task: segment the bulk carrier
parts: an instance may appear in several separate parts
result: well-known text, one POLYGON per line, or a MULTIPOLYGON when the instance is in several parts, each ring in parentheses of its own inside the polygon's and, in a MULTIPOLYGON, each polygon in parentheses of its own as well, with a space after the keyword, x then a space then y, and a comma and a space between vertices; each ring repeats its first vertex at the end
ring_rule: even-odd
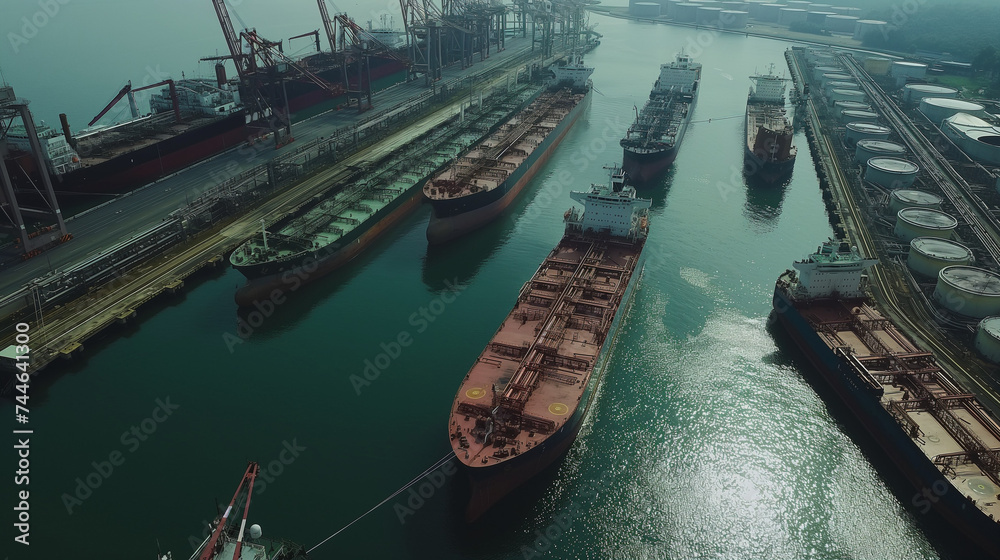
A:
MULTIPOLYGON (((126 97, 132 120, 109 126, 95 126, 73 135, 68 121, 63 114, 61 135, 46 126, 42 143, 53 148, 45 153, 54 189, 63 194, 112 194, 125 192, 185 168, 197 162, 232 148, 257 141, 265 126, 253 120, 241 101, 240 91, 235 82, 225 80, 222 72, 217 79, 186 79, 173 82, 149 96, 150 114, 140 115, 134 92, 130 84, 123 88, 104 112, 126 97)), ((289 110, 293 113, 310 108, 315 112, 347 103, 346 95, 334 98, 325 90, 305 79, 290 79, 283 82, 289 110)), ((362 82, 381 80, 384 84, 400 82, 405 79, 406 65, 396 57, 371 57, 371 68, 362 82)), ((10 176, 30 190, 30 181, 37 183, 33 161, 25 143, 21 147, 16 138, 12 144, 14 152, 7 163, 10 176)), ((330 83, 341 83, 344 79, 344 69, 338 67, 317 72, 318 76, 330 83)), ((329 53, 320 53, 299 61, 300 66, 318 65, 330 58, 329 53)), ((350 68, 346 79, 354 85, 359 80, 356 69, 350 68)))
POLYGON ((515 91, 487 100, 487 108, 478 114, 466 113, 464 120, 454 119, 410 141, 397 153, 356 173, 346 186, 326 197, 316 196, 315 203, 291 214, 273 226, 272 232, 263 227, 261 235, 243 242, 230 256, 230 263, 248 279, 246 285, 238 289, 235 298, 239 305, 246 306, 271 297, 274 290, 292 291, 329 273, 354 257, 377 237, 412 211, 422 200, 421 189, 427 179, 524 107, 542 89, 537 86, 519 86, 515 91))
POLYGON ((590 98, 592 68, 584 66, 581 58, 575 56, 571 63, 553 68, 554 78, 550 91, 543 93, 523 111, 502 125, 497 131, 428 182, 423 190, 432 207, 432 215, 426 231, 429 244, 445 243, 481 227, 493 220, 510 205, 545 162, 587 106, 590 98))
POLYGON ((589 192, 571 192, 571 197, 585 206, 582 215, 575 207, 565 213, 565 235, 521 290, 514 306, 461 383, 452 406, 448 427, 452 448, 471 480, 472 494, 466 512, 466 520, 473 521, 500 499, 558 459, 572 444, 592 403, 606 368, 620 322, 626 313, 641 272, 640 258, 648 231, 647 211, 652 201, 637 198, 634 187, 625 186, 623 173, 613 169, 611 185, 593 185, 589 192))
POLYGON ((757 178, 766 183, 775 183, 791 174, 798 148, 792 145, 793 135, 793 127, 786 115, 785 106, 785 79, 774 75, 772 64, 769 73, 765 75, 758 74, 750 77, 754 84, 750 89, 747 102, 745 131, 746 135, 745 158, 745 172, 748 177, 757 178))
POLYGON ((702 64, 693 62, 690 56, 681 51, 672 63, 660 65, 660 76, 654 84, 648 100, 641 111, 637 111, 636 120, 629 128, 625 137, 619 142, 623 149, 623 167, 630 183, 636 185, 643 185, 656 179, 672 164, 692 115, 699 88, 702 64))
POLYGON ((932 353, 917 346, 869 304, 864 292, 864 270, 878 261, 861 257, 856 249, 830 240, 777 279, 773 301, 776 316, 815 367, 917 492, 909 502, 923 514, 934 508, 967 540, 995 558, 1000 558, 1000 427, 973 395, 963 390, 941 369, 932 353))

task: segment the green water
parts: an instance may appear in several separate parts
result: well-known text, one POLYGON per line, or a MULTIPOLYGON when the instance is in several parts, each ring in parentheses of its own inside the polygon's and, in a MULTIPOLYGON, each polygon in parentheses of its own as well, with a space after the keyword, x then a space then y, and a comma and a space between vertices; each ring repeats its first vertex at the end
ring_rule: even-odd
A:
MULTIPOLYGON (((439 476, 440 490, 425 484, 426 500, 402 494, 315 551, 314 558, 578 559, 801 558, 959 558, 961 548, 910 507, 908 495, 851 438, 858 430, 810 384, 809 366, 768 321, 774 279, 831 234, 804 134, 791 183, 768 191, 748 190, 740 176, 747 76, 773 62, 782 68, 785 43, 739 36, 698 36, 694 31, 594 17, 605 40, 587 58, 598 94, 550 161, 503 220, 438 251, 428 252, 424 235, 430 209, 423 207, 349 266, 296 292, 242 342, 228 349, 224 333, 237 334, 238 318, 232 295, 243 277, 231 269, 190 283, 187 293, 140 310, 140 323, 87 346, 86 357, 31 388, 31 554, 19 545, 3 545, 12 558, 150 558, 158 544, 183 559, 191 552, 188 542, 231 496, 249 458, 277 473, 253 499, 251 520, 270 534, 314 546, 447 454, 446 416, 459 381, 510 308, 520 287, 560 237, 568 190, 605 180, 604 164, 621 161, 617 144, 664 62, 684 45, 704 66, 702 92, 675 164, 663 184, 644 193, 654 198, 645 272, 595 407, 566 460, 537 478, 472 528, 461 525, 458 477, 439 476), (101 485, 68 512, 64 500, 88 474, 101 485), (369 385, 353 386, 350 377, 363 375, 367 360, 387 366, 369 385), (378 356, 403 334, 412 339, 393 360, 378 356), (90 463, 107 461, 114 451, 123 459, 106 478, 90 463), (177 408, 167 417, 153 409, 168 399, 177 408), (125 433, 135 424, 146 440, 125 433), (448 284, 463 286, 455 297, 448 284)), ((8 481, 4 496, 13 504, 13 487, 8 481)))

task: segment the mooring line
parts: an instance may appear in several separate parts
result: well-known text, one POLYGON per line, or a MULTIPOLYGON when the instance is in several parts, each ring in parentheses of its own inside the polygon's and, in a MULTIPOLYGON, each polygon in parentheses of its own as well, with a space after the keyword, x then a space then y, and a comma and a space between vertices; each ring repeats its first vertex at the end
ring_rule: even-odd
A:
POLYGON ((454 453, 450 452, 437 461, 431 466, 386 498, 352 521, 316 545, 306 551, 307 554, 311 553, 316 549, 353 525, 374 511, 406 490, 411 486, 423 478, 432 471, 438 468, 446 463, 454 457, 454 453))

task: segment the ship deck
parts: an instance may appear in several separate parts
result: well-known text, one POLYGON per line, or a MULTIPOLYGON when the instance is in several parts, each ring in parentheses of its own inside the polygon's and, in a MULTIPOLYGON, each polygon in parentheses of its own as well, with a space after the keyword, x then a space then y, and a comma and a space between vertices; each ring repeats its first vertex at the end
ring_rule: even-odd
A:
POLYGON ((271 260, 290 259, 305 251, 328 247, 347 237, 369 219, 471 146, 487 132, 490 123, 503 118, 513 110, 511 104, 501 104, 475 120, 467 119, 465 123, 439 129, 411 143, 403 154, 372 166, 372 174, 356 184, 336 188, 336 192, 272 232, 268 232, 268 243, 266 249, 262 236, 256 236, 245 242, 229 258, 235 266, 249 266, 271 260))
MULTIPOLYGON (((774 135, 788 135, 790 144, 792 132, 785 109, 779 105, 761 104, 748 106, 747 115, 746 140, 748 148, 753 151, 757 142, 757 138, 761 128, 774 135)), ((795 147, 789 149, 794 153, 795 147)))
POLYGON ((132 125, 128 123, 96 131, 76 138, 78 143, 77 150, 84 167, 94 166, 128 153, 144 148, 209 124, 226 117, 212 117, 188 116, 181 122, 174 122, 172 113, 162 113, 132 125))
POLYGON ((842 302, 827 300, 795 305, 827 345, 841 356, 861 379, 877 392, 881 388, 880 404, 896 419, 902 429, 962 494, 974 502, 978 508, 995 519, 1000 519, 1000 427, 972 395, 964 392, 950 380, 938 365, 932 354, 921 349, 899 332, 892 323, 866 304, 851 309, 842 302))
POLYGON ((519 114, 500 126, 495 132, 472 148, 469 152, 433 178, 424 186, 424 193, 430 200, 445 200, 463 197, 497 188, 527 160, 561 122, 585 97, 585 93, 573 93, 567 89, 543 93, 519 114))
POLYGON ((640 149, 647 148, 652 144, 662 144, 673 145, 684 121, 691 110, 691 103, 686 96, 670 94, 654 96, 645 104, 634 123, 629 127, 621 145, 640 149))
POLYGON ((589 240, 566 236, 556 247, 521 291, 514 306, 461 383, 453 405, 449 428, 453 448, 461 461, 473 467, 495 464, 516 456, 539 444, 566 424, 581 403, 594 374, 598 358, 636 266, 641 246, 627 243, 589 240))

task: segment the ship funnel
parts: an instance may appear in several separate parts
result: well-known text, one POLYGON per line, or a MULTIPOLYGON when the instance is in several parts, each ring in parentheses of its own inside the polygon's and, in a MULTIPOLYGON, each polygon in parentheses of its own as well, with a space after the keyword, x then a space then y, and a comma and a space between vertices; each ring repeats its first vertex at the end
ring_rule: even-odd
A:
POLYGON ((227 79, 225 66, 221 63, 217 63, 215 67, 216 78, 218 86, 221 88, 227 84, 227 79))
POLYGON ((70 146, 76 149, 76 143, 71 133, 70 126, 68 122, 68 117, 64 112, 59 115, 63 133, 66 139, 70 146))

